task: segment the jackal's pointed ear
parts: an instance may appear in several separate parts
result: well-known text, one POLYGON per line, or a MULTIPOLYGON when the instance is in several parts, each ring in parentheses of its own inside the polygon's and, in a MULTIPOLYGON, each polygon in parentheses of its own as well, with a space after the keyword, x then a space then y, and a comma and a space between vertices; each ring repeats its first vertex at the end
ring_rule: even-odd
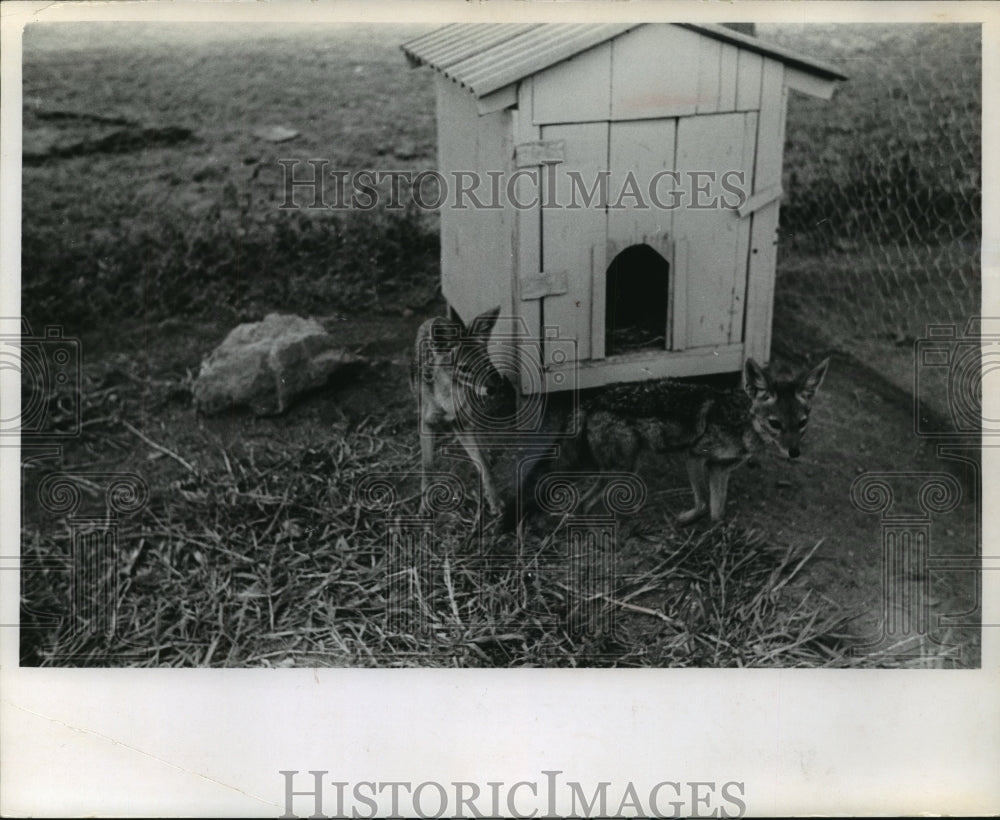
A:
POLYGON ((767 372, 751 358, 748 358, 744 364, 743 375, 743 387, 748 396, 752 399, 762 398, 768 394, 773 393, 773 384, 767 372))
POLYGON ((487 341, 495 325, 500 312, 500 305, 495 308, 485 312, 474 318, 470 323, 467 329, 467 336, 482 341, 487 341))
POLYGON ((800 375, 796 382, 796 394, 802 400, 807 402, 812 400, 812 399, 822 383, 827 371, 829 364, 829 358, 826 358, 811 370, 800 375))

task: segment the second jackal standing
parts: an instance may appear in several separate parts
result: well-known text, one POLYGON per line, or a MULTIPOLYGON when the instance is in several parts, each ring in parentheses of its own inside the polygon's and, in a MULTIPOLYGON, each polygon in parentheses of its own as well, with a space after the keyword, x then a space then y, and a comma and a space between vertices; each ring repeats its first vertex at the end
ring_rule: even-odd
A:
MULTIPOLYGON (((546 435, 572 422, 577 433, 575 443, 562 445, 561 466, 569 468, 591 465, 599 469, 635 471, 640 454, 684 452, 694 497, 694 507, 678 516, 680 523, 690 523, 708 512, 714 522, 723 517, 730 473, 769 445, 787 458, 798 458, 813 399, 825 376, 829 359, 791 379, 777 379, 750 358, 744 365, 742 388, 719 390, 706 385, 668 379, 615 385, 593 390, 582 396, 575 414, 569 413, 566 402, 555 400, 546 405, 549 411, 523 453, 535 452, 548 443, 546 435)), ((475 318, 468 327, 453 319, 431 319, 419 329, 413 383, 420 400, 422 467, 425 473, 432 464, 434 435, 450 432, 458 437, 482 475, 484 493, 491 511, 513 521, 527 511, 513 508, 518 497, 530 504, 537 471, 529 477, 528 486, 517 487, 517 450, 507 446, 502 454, 491 453, 488 438, 497 434, 497 420, 511 417, 517 390, 490 363, 486 342, 499 314, 499 307, 475 318)))
POLYGON ((798 458, 813 399, 825 375, 829 359, 791 379, 777 380, 750 358, 744 366, 742 388, 726 390, 668 379, 609 387, 582 402, 581 426, 590 455, 599 468, 634 470, 641 451, 647 450, 657 453, 684 452, 694 497, 694 507, 678 516, 680 523, 689 523, 709 512, 713 522, 723 517, 730 473, 770 444, 785 458, 798 458))

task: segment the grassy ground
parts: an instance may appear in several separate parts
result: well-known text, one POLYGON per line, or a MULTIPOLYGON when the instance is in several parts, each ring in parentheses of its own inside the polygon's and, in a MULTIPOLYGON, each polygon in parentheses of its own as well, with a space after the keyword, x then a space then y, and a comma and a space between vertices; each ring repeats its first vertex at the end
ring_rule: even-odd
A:
MULTIPOLYGON (((953 324, 961 335, 970 317, 980 315, 981 167, 981 35, 979 26, 871 25, 785 26, 761 26, 761 35, 835 63, 850 77, 830 101, 792 97, 787 124, 782 235, 776 314, 789 316, 812 336, 875 366, 884 377, 902 389, 913 390, 914 341, 925 337, 928 324, 953 324)), ((943 392, 935 409, 947 414, 943 392)))
MULTIPOLYGON (((589 575, 569 572, 565 537, 572 522, 553 518, 531 524, 519 548, 509 536, 478 537, 475 490, 457 508, 438 516, 432 549, 418 545, 400 575, 387 548, 387 516, 358 502, 357 482, 377 472, 398 475, 401 497, 391 515, 412 514, 417 453, 413 402, 406 390, 407 354, 419 320, 439 310, 436 219, 413 211, 340 214, 280 211, 281 157, 323 157, 344 168, 427 168, 434 163, 433 93, 427 72, 410 71, 396 46, 417 30, 401 28, 226 30, 49 26, 26 34, 23 310, 35 328, 59 322, 83 340, 82 430, 57 455, 24 464, 24 664, 267 665, 579 665, 670 666, 973 665, 978 663, 978 630, 936 621, 939 615, 977 609, 976 584, 960 573, 931 573, 932 636, 946 644, 910 647, 918 657, 904 661, 850 652, 878 631, 882 599, 878 518, 850 504, 850 482, 867 470, 953 471, 973 488, 968 469, 940 459, 931 443, 913 436, 911 411, 845 358, 837 358, 818 401, 804 459, 793 467, 769 460, 734 477, 727 527, 678 530, 671 518, 689 502, 683 471, 675 465, 644 464, 649 497, 641 512, 619 521, 615 555, 589 575), (199 363, 233 325, 275 309, 315 315, 347 346, 370 360, 276 419, 198 417, 191 406, 191 384, 199 363), (71 527, 38 504, 39 483, 56 469, 76 475, 85 509, 100 513, 104 502, 92 473, 132 472, 149 484, 149 500, 142 513, 122 519, 116 574, 117 642, 89 634, 95 623, 69 617, 71 527), (275 124, 299 131, 299 137, 279 145, 253 135, 255 129, 275 124)), ((778 294, 778 350, 815 356, 837 345, 785 333, 783 316, 809 313, 800 296, 838 272, 878 263, 855 245, 831 261, 800 241, 781 269, 799 285, 778 294)), ((933 550, 966 557, 977 554, 977 503, 968 494, 958 508, 933 520, 933 550)), ((910 251, 912 274, 928 279, 926 259, 967 240, 910 251)), ((49 404, 49 428, 67 423, 72 394, 49 404)), ((809 167, 800 145, 789 153, 799 169, 809 167)))
MULTIPOLYGON (((436 233, 413 212, 328 213, 281 211, 282 158, 325 158, 338 167, 423 167, 434 157, 433 98, 427 78, 405 70, 405 61, 375 28, 333 29, 327 36, 293 26, 265 37, 252 26, 198 33, 197 27, 134 25, 125 36, 113 25, 31 27, 26 31, 25 153, 41 157, 24 171, 23 301, 28 318, 46 321, 55 316, 72 332, 85 334, 95 323, 141 316, 144 321, 223 312, 231 323, 274 308, 319 313, 424 306, 433 298, 437 252, 436 233), (193 136, 173 145, 153 144, 144 150, 98 150, 101 135, 122 131, 120 124, 97 123, 79 115, 92 113, 149 128, 181 127, 193 136), (253 135, 254 129, 283 124, 301 133, 292 143, 274 144, 253 135), (93 144, 75 157, 46 159, 45 149, 93 144), (389 63, 395 69, 390 83, 383 73, 389 63), (67 82, 68 65, 81 80, 67 82), (53 119, 52 111, 76 115, 53 119), (412 115, 400 116, 403 101, 412 115)), ((412 31, 402 28, 395 35, 404 40, 412 31)))

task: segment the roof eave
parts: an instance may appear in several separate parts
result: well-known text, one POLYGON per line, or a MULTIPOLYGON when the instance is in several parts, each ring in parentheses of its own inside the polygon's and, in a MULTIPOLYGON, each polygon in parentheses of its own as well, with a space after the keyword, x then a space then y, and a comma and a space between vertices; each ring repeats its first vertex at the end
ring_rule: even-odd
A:
POLYGON ((832 65, 806 56, 785 48, 719 25, 709 24, 677 23, 679 26, 705 34, 712 37, 780 61, 789 66, 816 76, 821 79, 831 81, 845 81, 849 78, 832 65))

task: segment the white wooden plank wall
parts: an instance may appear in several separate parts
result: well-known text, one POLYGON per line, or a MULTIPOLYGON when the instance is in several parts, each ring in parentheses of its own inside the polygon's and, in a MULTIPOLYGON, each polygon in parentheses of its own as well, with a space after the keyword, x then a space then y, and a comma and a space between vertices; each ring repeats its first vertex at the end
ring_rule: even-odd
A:
POLYGON ((712 113, 720 112, 720 93, 722 50, 723 43, 703 37, 699 47, 699 80, 697 110, 697 114, 712 113))
MULTIPOLYGON (((730 323, 729 342, 734 343, 743 341, 745 302, 747 286, 747 268, 750 240, 751 226, 748 220, 740 218, 734 211, 727 211, 736 219, 737 233, 737 244, 733 262, 734 275, 730 303, 730 323)), ((746 172, 742 189, 749 195, 754 189, 756 141, 758 125, 758 111, 749 111, 744 114, 744 124, 741 166, 746 172)))
MULTIPOLYGON (((468 115, 471 102, 463 99, 455 93, 454 85, 442 77, 436 77, 438 146, 438 170, 447 175, 449 169, 467 162, 471 157, 466 138, 469 125, 458 129, 455 124, 468 115)), ((442 290, 447 302, 461 314, 467 316, 474 307, 472 299, 475 283, 467 281, 468 274, 464 271, 459 252, 464 227, 459 214, 447 214, 442 211, 440 229, 442 290)))
MULTIPOLYGON (((777 234, 780 200, 775 200, 751 215, 750 243, 744 336, 746 340, 746 355, 764 363, 769 360, 777 246, 777 234)), ((785 116, 787 105, 787 92, 784 88, 784 67, 780 62, 768 60, 763 68, 761 97, 763 103, 758 121, 754 189, 762 191, 781 182, 785 116)))
MULTIPOLYGON (((514 210, 514 230, 510 233, 512 245, 512 254, 515 261, 514 280, 514 291, 511 309, 514 314, 521 317, 531 335, 539 339, 542 332, 541 300, 521 300, 519 277, 537 275, 541 270, 541 220, 539 208, 527 210, 514 210)), ((541 135, 541 128, 533 124, 530 114, 533 109, 533 79, 528 79, 521 83, 518 93, 518 109, 513 112, 512 132, 514 145, 537 141, 541 135)), ((524 345, 519 347, 522 392, 536 392, 541 389, 542 367, 539 348, 535 345, 524 345)), ((530 201, 534 188, 526 178, 520 178, 515 186, 515 194, 520 202, 530 201)))
POLYGON ((684 29, 669 27, 644 27, 547 69, 534 77, 533 122, 541 125, 573 122, 614 121, 667 118, 696 114, 754 110, 760 108, 760 86, 764 57, 684 29))
POLYGON ((718 111, 723 112, 735 110, 736 104, 738 56, 739 52, 735 46, 723 43, 721 53, 719 99, 718 111))
POLYGON ((610 118, 611 102, 611 70, 612 42, 607 42, 542 72, 534 78, 533 121, 537 124, 551 124, 572 122, 605 121, 610 118))
MULTIPOLYGON (((608 185, 612 198, 616 198, 631 171, 638 184, 638 188, 647 205, 653 206, 648 200, 649 184, 656 174, 674 169, 675 163, 677 119, 613 122, 610 127, 609 167, 611 171, 608 185)), ((637 210, 633 197, 625 196, 620 203, 625 207, 608 209, 608 241, 624 248, 649 236, 669 234, 672 230, 674 211, 651 207, 637 210)), ((671 176, 661 177, 657 195, 665 205, 672 202, 671 190, 677 186, 671 176)))
MULTIPOLYGON (((592 357, 599 358, 603 355, 607 266, 611 264, 615 255, 631 245, 646 243, 671 263, 671 241, 673 237, 673 211, 653 206, 649 190, 652 180, 665 171, 673 171, 675 164, 677 119, 613 122, 610 126, 609 165, 610 170, 609 185, 613 206, 619 192, 624 191, 631 172, 646 207, 635 207, 637 201, 631 196, 623 196, 620 208, 609 208, 607 228, 607 251, 604 268, 595 265, 593 327, 600 330, 601 344, 592 348, 592 357)), ((672 204, 676 181, 670 176, 660 176, 656 195, 664 205, 672 204)), ((672 269, 670 273, 672 281, 675 275, 672 269)))
MULTIPOLYGON (((501 111, 480 117, 472 96, 442 77, 438 85, 439 172, 443 174, 451 192, 441 211, 441 235, 442 292, 449 303, 467 323, 475 315, 499 305, 508 314, 512 299, 513 262, 509 242, 509 216, 504 209, 482 209, 475 207, 471 197, 466 197, 464 210, 450 208, 456 198, 454 171, 474 171, 484 175, 487 170, 507 171, 511 152, 510 133, 511 111, 501 111)), ((488 204, 493 194, 484 186, 480 186, 473 194, 480 200, 488 204)), ((433 196, 431 183, 425 183, 424 196, 429 199, 433 196)))
MULTIPOLYGON (((733 330, 731 304, 734 287, 738 282, 742 289, 743 266, 737 257, 741 243, 741 235, 749 228, 731 210, 719 208, 695 209, 679 208, 674 215, 675 237, 687 242, 687 348, 731 342, 733 330)), ((748 119, 744 114, 735 113, 683 118, 678 123, 677 150, 677 168, 683 174, 694 171, 713 172, 717 181, 708 188, 708 195, 696 195, 705 200, 721 195, 720 178, 726 171, 743 169, 749 178, 751 170, 743 166, 748 155, 745 144, 753 139, 753 131, 748 132, 748 119)), ((703 185, 708 178, 700 177, 703 185)))
POLYGON ((666 377, 682 377, 739 371, 742 365, 743 357, 743 344, 716 346, 666 354, 660 353, 635 353, 609 359, 581 363, 577 376, 578 385, 582 389, 618 382, 638 381, 666 377))
MULTIPOLYGON (((592 269, 607 264, 602 259, 606 245, 606 212, 598 207, 572 209, 563 207, 543 210, 542 269, 547 272, 566 271, 569 290, 566 294, 549 296, 544 301, 544 326, 558 326, 561 338, 576 339, 578 359, 587 360, 591 352, 590 339, 592 308, 592 269)), ((565 160, 554 168, 561 201, 568 202, 571 183, 567 171, 579 172, 586 185, 608 166, 608 125, 600 122, 545 126, 542 130, 543 140, 565 140, 565 160)))
POLYGON ((736 91, 736 110, 755 110, 760 108, 761 102, 761 73, 764 60, 761 55, 739 49, 737 60, 736 91))
POLYGON ((613 41, 612 70, 612 120, 684 116, 696 112, 699 98, 699 54, 703 37, 692 31, 672 26, 646 26, 633 31, 613 41))

